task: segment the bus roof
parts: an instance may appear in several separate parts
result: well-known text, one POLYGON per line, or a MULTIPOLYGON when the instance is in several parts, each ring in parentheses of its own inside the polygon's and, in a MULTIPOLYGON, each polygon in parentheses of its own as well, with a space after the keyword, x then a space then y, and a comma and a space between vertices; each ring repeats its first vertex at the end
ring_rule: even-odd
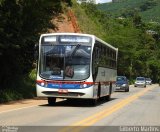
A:
POLYGON ((88 36, 92 37, 94 40, 95 41, 96 40, 101 42, 102 43, 115 50, 118 51, 118 48, 116 48, 113 46, 102 40, 94 35, 90 34, 77 33, 73 33, 66 32, 62 33, 51 33, 41 34, 40 38, 44 36, 57 35, 75 35, 88 36))
POLYGON ((113 46, 104 41, 97 37, 93 35, 97 41, 100 41, 102 43, 115 50, 118 51, 118 48, 116 48, 113 46))
POLYGON ((77 33, 63 32, 65 33, 51 33, 41 34, 41 36, 55 35, 76 35, 89 36, 91 37, 95 35, 88 34, 78 33, 77 33))

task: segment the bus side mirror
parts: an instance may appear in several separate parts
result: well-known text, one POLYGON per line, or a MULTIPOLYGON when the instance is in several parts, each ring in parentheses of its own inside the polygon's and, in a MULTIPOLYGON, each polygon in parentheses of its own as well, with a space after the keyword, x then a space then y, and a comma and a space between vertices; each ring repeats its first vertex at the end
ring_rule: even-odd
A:
POLYGON ((37 64, 39 53, 39 46, 40 45, 36 44, 34 46, 34 57, 33 68, 37 68, 37 64))
POLYGON ((39 45, 37 44, 35 44, 34 49, 34 60, 37 61, 38 60, 39 50, 39 45))

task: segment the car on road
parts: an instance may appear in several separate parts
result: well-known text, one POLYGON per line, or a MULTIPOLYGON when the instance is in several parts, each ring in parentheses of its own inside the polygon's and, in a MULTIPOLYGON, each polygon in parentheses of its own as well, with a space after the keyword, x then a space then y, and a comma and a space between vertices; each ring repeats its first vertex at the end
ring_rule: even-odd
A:
POLYGON ((117 76, 116 83, 116 90, 124 90, 125 92, 129 92, 129 83, 128 79, 124 76, 117 76))
POLYGON ((152 85, 152 82, 151 78, 146 78, 146 84, 148 85, 152 85))
POLYGON ((135 82, 134 87, 139 87, 137 86, 146 87, 146 78, 144 77, 137 77, 135 82))

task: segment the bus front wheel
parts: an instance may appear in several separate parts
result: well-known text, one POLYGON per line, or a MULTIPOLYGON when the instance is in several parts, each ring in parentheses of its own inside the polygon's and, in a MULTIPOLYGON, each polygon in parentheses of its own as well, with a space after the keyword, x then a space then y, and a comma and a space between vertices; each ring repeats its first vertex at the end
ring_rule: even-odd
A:
POLYGON ((56 99, 55 97, 48 97, 48 103, 50 106, 55 105, 56 99))
POLYGON ((97 104, 97 99, 91 99, 90 102, 91 100, 91 105, 94 106, 98 105, 97 104))

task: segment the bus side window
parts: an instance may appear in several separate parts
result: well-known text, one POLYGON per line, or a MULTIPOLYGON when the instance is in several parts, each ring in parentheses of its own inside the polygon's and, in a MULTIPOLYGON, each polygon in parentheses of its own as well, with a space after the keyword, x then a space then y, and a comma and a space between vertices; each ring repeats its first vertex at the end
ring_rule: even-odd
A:
POLYGON ((95 57, 97 66, 99 63, 99 57, 100 59, 99 49, 100 48, 96 47, 96 52, 95 57))
POLYGON ((93 55, 92 62, 93 60, 92 65, 93 80, 95 81, 98 71, 99 55, 99 51, 98 47, 95 47, 93 51, 93 55))

